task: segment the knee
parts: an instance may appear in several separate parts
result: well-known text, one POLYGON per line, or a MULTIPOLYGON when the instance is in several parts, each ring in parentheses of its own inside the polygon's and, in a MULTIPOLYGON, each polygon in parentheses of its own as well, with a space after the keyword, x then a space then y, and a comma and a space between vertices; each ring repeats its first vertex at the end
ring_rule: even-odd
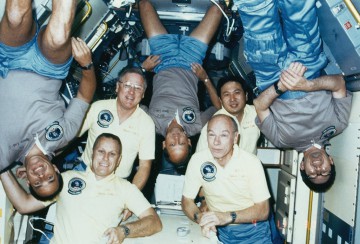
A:
POLYGON ((31 18, 27 17, 30 15, 31 16, 32 14, 31 9, 17 9, 15 10, 11 9, 11 11, 6 11, 5 16, 4 14, 4 19, 6 19, 8 23, 9 27, 16 29, 26 24, 28 24, 24 22, 30 21, 33 21, 32 16, 31 18))
POLYGON ((65 31, 58 30, 53 31, 49 30, 50 31, 45 31, 45 35, 44 36, 45 40, 44 40, 47 44, 49 46, 55 49, 61 48, 68 44, 70 40, 70 33, 69 33, 65 31))

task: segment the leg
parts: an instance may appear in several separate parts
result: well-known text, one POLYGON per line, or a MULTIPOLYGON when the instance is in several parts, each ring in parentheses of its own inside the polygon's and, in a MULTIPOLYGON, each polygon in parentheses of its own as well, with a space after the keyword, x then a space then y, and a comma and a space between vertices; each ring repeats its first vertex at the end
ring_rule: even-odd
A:
POLYGON ((148 38, 161 34, 167 34, 167 32, 160 20, 158 15, 151 3, 147 0, 141 0, 139 3, 139 8, 141 21, 146 34, 148 38))
POLYGON ((286 69, 290 63, 296 61, 303 63, 308 69, 304 76, 312 79, 318 77, 322 68, 326 65, 327 61, 325 55, 322 50, 322 45, 318 23, 318 21, 315 4, 315 0, 302 1, 284 0, 279 0, 280 11, 283 22, 283 28, 289 52, 291 53, 290 60, 287 60, 286 69))
POLYGON ((234 3, 237 7, 243 24, 244 32, 244 53, 248 62, 254 71, 256 78, 256 86, 262 91, 278 81, 284 61, 288 54, 286 43, 283 36, 278 9, 277 1, 273 0, 234 0, 234 3))
POLYGON ((190 35, 191 36, 207 44, 210 42, 218 28, 219 25, 222 17, 222 13, 220 9, 215 5, 213 5, 207 12, 198 26, 194 29, 190 35))
POLYGON ((58 64, 64 63, 68 60, 71 55, 71 41, 70 37, 71 33, 71 29, 75 14, 76 2, 75 0, 54 0, 52 3, 52 14, 50 18, 48 26, 42 30, 39 34, 38 43, 42 53, 47 59, 53 63, 58 64))
POLYGON ((5 12, 2 19, 0 23, 0 41, 6 45, 15 47, 20 46, 28 42, 34 35, 36 31, 36 25, 33 19, 32 14, 32 0, 6 0, 5 12))

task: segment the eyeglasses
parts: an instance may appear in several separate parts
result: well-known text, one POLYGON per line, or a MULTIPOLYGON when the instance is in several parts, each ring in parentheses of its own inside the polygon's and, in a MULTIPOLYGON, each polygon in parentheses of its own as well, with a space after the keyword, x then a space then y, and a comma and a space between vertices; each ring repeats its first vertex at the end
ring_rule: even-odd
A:
POLYGON ((320 174, 316 173, 311 175, 307 175, 307 178, 311 180, 312 179, 314 179, 318 176, 323 176, 324 177, 332 175, 331 174, 331 172, 327 172, 329 173, 318 173, 320 174))
POLYGON ((130 82, 121 82, 120 80, 120 82, 123 86, 126 91, 128 91, 132 88, 134 89, 136 93, 142 93, 144 91, 144 87, 140 85, 134 84, 130 82))

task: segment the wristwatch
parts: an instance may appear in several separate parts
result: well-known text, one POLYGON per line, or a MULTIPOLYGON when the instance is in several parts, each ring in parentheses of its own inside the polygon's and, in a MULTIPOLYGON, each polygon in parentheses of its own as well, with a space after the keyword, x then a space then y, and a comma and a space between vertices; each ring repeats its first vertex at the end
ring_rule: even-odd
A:
POLYGON ((285 92, 281 90, 280 90, 278 86, 278 83, 276 82, 275 81, 274 86, 275 92, 279 95, 281 95, 285 92))
POLYGON ((197 222, 198 220, 198 214, 200 213, 197 212, 195 213, 194 214, 194 222, 197 222))
POLYGON ((123 229, 125 237, 127 237, 130 233, 130 229, 125 225, 119 225, 119 227, 123 229))
POLYGON ((80 68, 84 70, 88 70, 91 69, 92 65, 93 67, 93 62, 90 62, 90 63, 84 66, 80 66, 80 68))
POLYGON ((232 225, 235 221, 237 216, 236 212, 230 212, 231 217, 232 219, 232 223, 231 221, 232 225))

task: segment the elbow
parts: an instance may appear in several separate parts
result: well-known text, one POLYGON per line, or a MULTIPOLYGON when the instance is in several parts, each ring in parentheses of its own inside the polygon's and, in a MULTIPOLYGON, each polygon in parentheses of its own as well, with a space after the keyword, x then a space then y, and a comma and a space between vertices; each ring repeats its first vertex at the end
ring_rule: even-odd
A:
POLYGON ((22 215, 26 215, 32 212, 30 211, 26 208, 19 206, 14 206, 14 207, 18 213, 22 215))
POLYGON ((259 100, 259 98, 255 98, 253 101, 253 104, 256 110, 258 110, 259 107, 260 109, 260 104, 261 104, 259 100))
POLYGON ((265 201, 267 202, 261 207, 262 211, 259 217, 260 217, 259 221, 264 221, 268 220, 270 208, 269 203, 269 201, 265 201))
POLYGON ((156 220, 154 222, 154 233, 158 233, 158 232, 162 231, 163 225, 162 227, 162 223, 159 217, 157 216, 156 220))

